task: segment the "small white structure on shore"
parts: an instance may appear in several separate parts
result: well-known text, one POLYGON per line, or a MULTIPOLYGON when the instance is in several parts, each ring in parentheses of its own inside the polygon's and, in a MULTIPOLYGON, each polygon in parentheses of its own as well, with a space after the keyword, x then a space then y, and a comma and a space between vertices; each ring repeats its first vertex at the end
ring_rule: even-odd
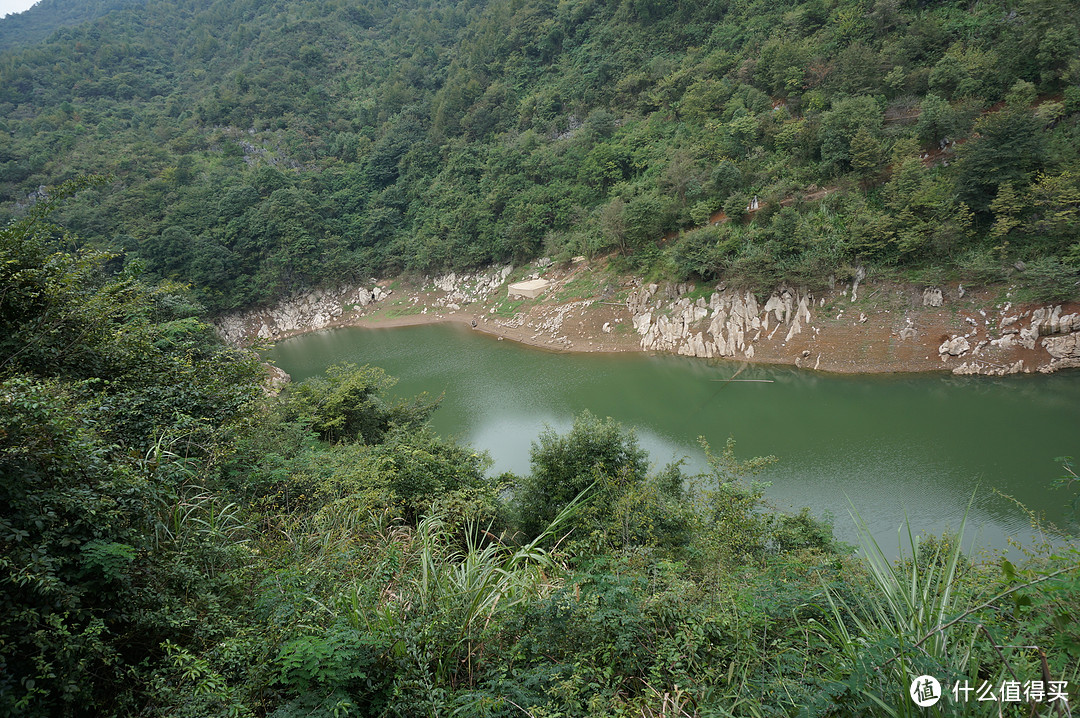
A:
POLYGON ((550 285, 550 281, 543 279, 536 279, 532 280, 520 282, 509 285, 507 294, 511 297, 536 298, 545 291, 550 285))

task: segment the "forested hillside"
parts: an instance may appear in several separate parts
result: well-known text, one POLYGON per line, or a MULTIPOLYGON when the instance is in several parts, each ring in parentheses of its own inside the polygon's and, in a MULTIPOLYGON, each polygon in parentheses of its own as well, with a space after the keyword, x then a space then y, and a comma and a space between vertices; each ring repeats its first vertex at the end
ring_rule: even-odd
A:
POLYGON ((0 51, 6 51, 16 47, 36 44, 47 38, 60 28, 78 25, 97 18, 122 7, 138 4, 141 0, 83 0, 79 2, 67 2, 63 0, 37 0, 36 4, 31 10, 7 16, 0 25, 0 51))
POLYGON ((432 434, 425 424, 437 402, 390 399, 391 379, 375 368, 339 366, 276 397, 263 394, 264 372, 252 355, 223 347, 182 285, 146 282, 135 265, 116 273, 107 254, 55 252, 56 245, 77 244, 45 214, 75 187, 68 185, 0 236, 0 716, 343 717, 827 716, 924 715, 907 696, 912 675, 931 674, 947 685, 1025 683, 1024 699, 943 703, 939 715, 992 715, 1023 701, 1025 715, 1056 716, 1065 695, 1075 704, 1080 676, 1080 578, 1075 547, 1030 547, 1025 562, 973 563, 961 553, 958 535, 912 541, 896 566, 868 543, 865 563, 834 543, 829 527, 809 516, 772 513, 751 479, 773 459, 738 460, 732 444, 709 453, 709 470, 700 475, 653 465, 630 430, 584 413, 564 435, 548 429, 533 442, 529 474, 491 476, 486 455, 432 434))
MULTIPOLYGON (((408 270, 425 271, 536 257, 619 252, 633 268, 675 277, 718 278, 762 288, 784 279, 813 286, 859 267, 984 283, 1011 277, 1053 300, 1076 294, 1080 252, 1080 8, 1066 0, 947 2, 856 0, 661 2, 654 0, 298 1, 153 0, 125 6, 0 56, 0 213, 20 217, 40 188, 92 171, 114 178, 61 209, 63 222, 96 247, 125 251, 153 276, 194 283, 197 299, 217 310, 267 301, 297 287, 408 270)), ((46 14, 76 7, 59 0, 27 12, 26 19, 47 27, 46 14)))
MULTIPOLYGON (((1050 297, 1072 296, 1080 265, 1080 24, 1075 3, 1059 0, 964 4, 849 0, 796 2, 501 1, 190 0, 76 4, 50 0, 0 31, 0 606, 0 716, 401 716, 832 716, 917 714, 908 692, 912 675, 937 675, 947 686, 1024 683, 1022 700, 941 704, 940 714, 994 713, 1022 702, 1024 715, 1053 715, 1080 683, 1080 577, 1074 545, 1028 546, 1013 561, 971 562, 956 535, 912 539, 896 564, 868 541, 858 559, 811 515, 772 512, 752 479, 772 458, 739 460, 733 446, 707 448, 708 471, 654 465, 630 429, 585 412, 565 434, 545 430, 533 443, 528 473, 493 475, 487 456, 430 431, 433 398, 393 399, 393 379, 374 367, 336 366, 275 396, 255 355, 226 348, 202 318, 205 311, 266 302, 294 288, 380 274, 611 252, 632 270, 766 286, 783 279, 812 285, 856 268, 990 282, 1009 276, 1050 297)), ((1066 460, 1063 501, 1076 496, 1076 469, 1066 460)))

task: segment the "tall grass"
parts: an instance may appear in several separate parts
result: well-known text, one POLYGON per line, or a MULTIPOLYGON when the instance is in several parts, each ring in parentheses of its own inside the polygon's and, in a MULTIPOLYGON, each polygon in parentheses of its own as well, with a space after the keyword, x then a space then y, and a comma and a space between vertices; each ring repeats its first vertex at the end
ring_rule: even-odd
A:
POLYGON ((1027 716, 1071 715, 1067 702, 979 700, 976 693, 952 696, 949 688, 957 683, 975 689, 988 683, 995 690, 1006 680, 1017 683, 1030 679, 1053 682, 1052 664, 1059 674, 1058 680, 1073 681, 1080 671, 1074 657, 1079 646, 1068 629, 1073 609, 1059 604, 1075 595, 1079 564, 1056 556, 1060 568, 1047 572, 1031 569, 1018 570, 1004 559, 1001 565, 1003 579, 984 574, 980 580, 966 573, 962 541, 974 495, 955 538, 924 542, 914 535, 906 518, 900 532, 907 542, 898 561, 890 561, 872 536, 865 521, 852 509, 869 581, 869 591, 845 600, 838 590, 824 586, 831 613, 820 633, 837 653, 819 664, 835 671, 834 679, 847 691, 847 703, 860 715, 914 716, 999 715, 1006 709, 1027 716), (924 675, 936 677, 942 686, 941 700, 933 707, 919 708, 908 693, 914 678, 924 675), (1046 649, 1052 645, 1058 655, 1048 663, 1046 649))
POLYGON ((379 606, 366 605, 362 599, 363 587, 357 584, 344 601, 338 601, 346 617, 357 629, 362 627, 372 634, 395 637, 401 644, 411 643, 403 638, 416 632, 416 623, 446 626, 447 631, 426 641, 423 656, 441 685, 454 685, 473 681, 473 669, 484 648, 485 634, 504 612, 551 589, 563 570, 553 551, 564 537, 559 535, 579 513, 587 490, 565 507, 535 539, 519 547, 508 545, 475 522, 466 523, 464 535, 435 510, 420 522, 410 540, 413 570, 402 573, 400 584, 385 592, 379 606))
POLYGON ((900 531, 906 542, 900 560, 890 562, 861 516, 852 509, 862 554, 871 582, 871 591, 856 599, 845 600, 836 590, 824 587, 832 619, 822 632, 838 650, 848 669, 847 684, 865 700, 863 707, 890 716, 945 715, 945 701, 930 709, 919 708, 907 695, 912 678, 925 674, 937 677, 943 684, 969 674, 979 631, 978 623, 951 620, 964 612, 967 597, 957 590, 957 572, 963 559, 962 542, 971 505, 970 501, 955 540, 939 540, 926 545, 912 531, 907 517, 900 531))

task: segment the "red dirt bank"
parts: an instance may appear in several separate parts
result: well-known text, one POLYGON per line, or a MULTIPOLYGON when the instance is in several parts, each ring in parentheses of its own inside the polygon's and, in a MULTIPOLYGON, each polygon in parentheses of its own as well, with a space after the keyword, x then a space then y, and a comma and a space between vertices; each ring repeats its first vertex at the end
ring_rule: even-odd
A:
MULTIPOLYGON (((483 332, 549 350, 599 352, 642 351, 642 333, 635 328, 635 316, 627 302, 646 290, 639 279, 615 276, 604 266, 580 262, 565 268, 524 268, 553 282, 545 294, 534 300, 509 300, 505 285, 522 277, 519 272, 439 277, 435 280, 378 282, 385 297, 367 304, 351 302, 355 287, 303 295, 272 309, 256 310, 221 318, 219 328, 230 342, 246 345, 257 338, 278 339, 317 329, 346 326, 388 327, 440 322, 459 322, 483 332)), ((959 367, 978 367, 982 374, 1009 370, 1031 372, 1046 366, 1053 360, 1039 338, 1033 348, 1001 337, 1022 331, 1039 305, 1013 305, 1008 289, 996 288, 964 291, 958 284, 941 285, 941 306, 926 306, 925 287, 893 283, 861 284, 854 302, 849 284, 814 294, 790 290, 795 299, 805 298, 810 320, 790 338, 790 317, 785 326, 755 332, 747 326, 745 347, 733 352, 732 360, 785 364, 839 373, 911 372, 953 370, 959 367), (943 342, 962 336, 969 348, 955 356, 941 350, 943 342)), ((651 315, 678 318, 679 307, 708 304, 718 288, 687 285, 653 285, 647 306, 651 315)), ((709 318, 717 311, 697 310, 707 318, 683 327, 686 337, 699 332, 707 341, 709 318)), ((1080 312, 1080 304, 1064 304, 1057 313, 1064 317, 1080 312)))

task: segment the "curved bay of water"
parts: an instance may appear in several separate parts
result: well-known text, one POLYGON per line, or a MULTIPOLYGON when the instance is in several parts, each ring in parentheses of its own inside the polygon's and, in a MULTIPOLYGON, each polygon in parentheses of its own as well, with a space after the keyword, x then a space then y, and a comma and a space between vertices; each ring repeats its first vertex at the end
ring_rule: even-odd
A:
POLYGON ((548 425, 564 432, 583 409, 633 427, 657 467, 684 457, 690 470, 706 465, 696 437, 703 436, 717 450, 733 436, 739 458, 771 454, 780 459, 758 478, 770 483, 765 494, 773 505, 788 510, 809 506, 815 515, 832 515, 837 537, 854 543, 858 535, 848 511, 853 504, 885 552, 895 556, 905 513, 915 531, 935 533, 958 529, 973 492, 976 496, 968 521, 965 546, 973 535, 981 548, 1005 549, 1011 537, 1027 543, 1035 539, 1029 516, 1016 502, 1053 523, 1067 526, 1066 494, 1049 486, 1062 472, 1054 457, 1080 453, 1080 378, 1075 373, 997 378, 940 375, 830 375, 789 368, 638 354, 555 353, 503 341, 453 324, 384 329, 347 328, 309 334, 282 341, 265 354, 298 382, 340 362, 377 365, 399 380, 392 393, 406 398, 421 392, 445 396, 431 421, 434 431, 490 452, 497 471, 529 472, 529 446, 548 425), (770 382, 725 381, 741 369, 737 378, 770 382))

